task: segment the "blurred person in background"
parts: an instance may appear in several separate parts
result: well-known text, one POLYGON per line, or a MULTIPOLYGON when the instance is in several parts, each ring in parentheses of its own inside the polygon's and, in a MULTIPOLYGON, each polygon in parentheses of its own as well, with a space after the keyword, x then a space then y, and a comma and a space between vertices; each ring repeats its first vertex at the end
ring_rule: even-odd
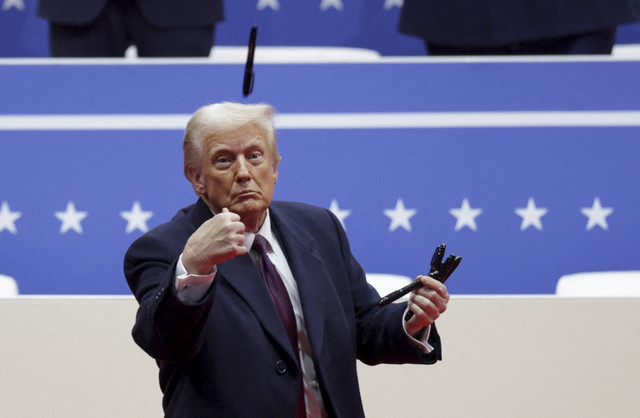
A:
POLYGON ((505 1, 501 0, 405 0, 400 18, 399 32, 424 39, 428 55, 505 55, 572 54, 611 54, 618 25, 640 20, 640 0, 554 0, 548 1, 530 0, 505 1))
POLYGON ((214 42, 214 31, 216 23, 224 19, 222 0, 188 0, 176 1, 154 0, 39 0, 38 15, 49 21, 49 39, 50 53, 52 57, 123 57, 130 46, 135 45, 139 57, 208 57, 214 42))

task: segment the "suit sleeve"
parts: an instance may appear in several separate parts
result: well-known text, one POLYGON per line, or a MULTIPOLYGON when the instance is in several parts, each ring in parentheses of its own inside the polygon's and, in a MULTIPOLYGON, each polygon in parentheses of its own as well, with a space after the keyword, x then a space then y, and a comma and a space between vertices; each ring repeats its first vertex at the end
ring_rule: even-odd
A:
POLYGON ((180 362, 188 360, 198 352, 202 343, 203 329, 212 304, 215 291, 215 282, 201 300, 195 303, 184 303, 178 298, 174 284, 175 267, 186 239, 178 237, 163 237, 156 234, 147 234, 134 242, 125 256, 124 268, 127 281, 139 304, 136 320, 132 333, 134 339, 140 347, 157 360, 180 362))
POLYGON ((350 283, 354 312, 356 319, 357 341, 357 355, 360 360, 367 364, 389 363, 393 364, 408 363, 421 363, 432 364, 441 359, 441 343, 435 324, 432 327, 428 342, 435 349, 427 355, 406 335, 402 323, 406 303, 395 303, 382 307, 377 306, 380 296, 374 288, 367 283, 365 271, 352 254, 346 235, 338 220, 331 214, 332 219, 340 241, 341 255, 350 283))

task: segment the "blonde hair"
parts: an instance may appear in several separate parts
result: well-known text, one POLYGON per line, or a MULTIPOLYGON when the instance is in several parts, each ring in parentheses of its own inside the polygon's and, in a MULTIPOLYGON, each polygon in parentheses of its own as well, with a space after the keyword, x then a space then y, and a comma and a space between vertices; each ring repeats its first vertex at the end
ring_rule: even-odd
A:
POLYGON ((273 122, 275 111, 273 107, 267 104, 244 104, 229 102, 220 103, 203 106, 193 114, 186 127, 183 142, 184 166, 184 172, 188 179, 187 167, 199 167, 202 162, 203 147, 205 140, 210 139, 214 140, 238 129, 248 124, 254 124, 265 133, 275 167, 279 162, 281 157, 277 149, 277 138, 273 122))

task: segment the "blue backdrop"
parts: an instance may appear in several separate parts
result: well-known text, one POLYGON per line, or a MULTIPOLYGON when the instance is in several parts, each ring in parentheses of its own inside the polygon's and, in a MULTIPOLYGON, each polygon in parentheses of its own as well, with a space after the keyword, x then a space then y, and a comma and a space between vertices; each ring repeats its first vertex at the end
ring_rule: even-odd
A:
POLYGON ((128 294, 122 271, 122 258, 130 243, 148 229, 168 220, 179 208, 193 203, 196 198, 182 174, 181 136, 186 119, 198 106, 222 100, 268 102, 279 110, 277 122, 282 160, 275 198, 313 203, 340 212, 354 251, 367 271, 413 276, 425 272, 434 248, 441 243, 464 260, 449 283, 452 294, 553 293, 559 276, 579 271, 640 269, 640 141, 640 61, 595 61, 591 62, 471 62, 298 65, 257 65, 255 90, 248 100, 240 96, 243 66, 193 64, 0 65, 0 273, 15 277, 23 294, 128 294), (530 216, 523 214, 531 199, 530 216))
MULTIPOLYGON (((294 46, 332 46, 365 48, 377 50, 384 55, 421 55, 425 53, 423 44, 419 39, 397 33, 400 0, 344 0, 337 2, 321 0, 262 2, 266 4, 279 4, 280 8, 265 7, 258 11, 259 0, 234 0, 225 2, 227 20, 219 24, 216 31, 216 44, 221 45, 246 45, 250 28, 254 23, 260 27, 259 45, 294 46)), ((0 0, 0 57, 48 57, 47 23, 36 16, 37 0, 0 0)), ((640 43, 640 23, 620 26, 618 33, 617 43, 640 43)))

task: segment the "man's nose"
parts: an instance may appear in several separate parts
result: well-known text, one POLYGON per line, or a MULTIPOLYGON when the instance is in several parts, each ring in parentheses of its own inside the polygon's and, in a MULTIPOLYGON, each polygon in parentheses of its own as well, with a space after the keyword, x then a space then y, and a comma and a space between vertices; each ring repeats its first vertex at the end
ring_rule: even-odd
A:
POLYGON ((237 166, 236 171, 236 180, 240 182, 249 180, 251 178, 251 174, 249 168, 248 163, 244 157, 239 157, 236 161, 237 166))

